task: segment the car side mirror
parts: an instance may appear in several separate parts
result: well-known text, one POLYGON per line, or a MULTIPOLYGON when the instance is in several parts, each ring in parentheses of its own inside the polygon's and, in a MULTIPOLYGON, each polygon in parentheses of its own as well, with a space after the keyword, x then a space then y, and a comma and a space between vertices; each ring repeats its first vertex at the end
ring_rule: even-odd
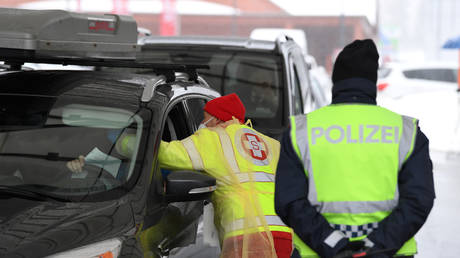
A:
POLYGON ((168 202, 183 202, 188 201, 203 200, 209 198, 214 191, 215 191, 217 187, 215 178, 209 176, 199 172, 195 171, 174 171, 167 175, 164 183, 165 199, 168 202))

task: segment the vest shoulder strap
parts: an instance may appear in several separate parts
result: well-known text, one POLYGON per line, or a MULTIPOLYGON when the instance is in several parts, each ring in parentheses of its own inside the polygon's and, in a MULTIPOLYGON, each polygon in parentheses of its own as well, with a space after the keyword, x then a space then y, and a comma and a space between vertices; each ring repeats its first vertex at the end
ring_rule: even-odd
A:
POLYGON ((194 170, 204 170, 204 167, 202 159, 191 138, 192 137, 188 137, 181 141, 189 156, 192 163, 192 166, 194 170))

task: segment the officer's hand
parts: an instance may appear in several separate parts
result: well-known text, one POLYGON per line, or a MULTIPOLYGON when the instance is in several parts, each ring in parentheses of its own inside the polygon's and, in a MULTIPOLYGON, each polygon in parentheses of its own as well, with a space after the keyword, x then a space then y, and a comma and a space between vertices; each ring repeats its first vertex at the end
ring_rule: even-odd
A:
POLYGON ((82 168, 84 167, 85 163, 85 157, 82 155, 80 155, 77 159, 67 162, 66 165, 68 169, 75 173, 79 173, 82 172, 82 168))
POLYGON ((364 251, 366 250, 364 241, 349 241, 346 246, 341 249, 334 257, 335 258, 350 258, 354 257, 353 255, 364 251))

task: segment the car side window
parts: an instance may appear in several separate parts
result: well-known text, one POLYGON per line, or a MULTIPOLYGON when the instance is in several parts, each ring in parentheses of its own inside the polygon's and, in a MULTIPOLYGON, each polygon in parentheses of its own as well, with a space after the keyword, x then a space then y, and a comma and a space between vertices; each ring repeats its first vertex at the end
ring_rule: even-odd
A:
POLYGON ((319 84, 312 83, 313 78, 307 65, 303 55, 299 50, 295 50, 294 61, 295 66, 299 77, 300 84, 300 88, 303 92, 302 91, 303 108, 303 112, 306 113, 310 112, 317 108, 321 107, 327 104, 325 89, 319 84))
POLYGON ((303 97, 301 87, 301 82, 299 76, 298 69, 295 62, 294 57, 295 56, 291 54, 289 57, 289 63, 291 71, 292 76, 290 79, 292 83, 291 90, 293 111, 295 115, 304 113, 303 112, 303 97))
POLYGON ((303 105, 302 96, 300 88, 300 82, 297 68, 294 64, 294 86, 293 84, 294 90, 294 113, 295 115, 304 113, 303 112, 303 105))
POLYGON ((193 128, 192 128, 194 131, 198 129, 199 124, 200 124, 204 117, 203 110, 204 107, 207 102, 207 100, 203 98, 193 97, 195 98, 190 98, 186 100, 187 105, 191 118, 190 117, 192 124, 193 128))
POLYGON ((166 119, 163 131, 162 140, 167 141, 177 140, 181 140, 187 137, 192 133, 188 125, 187 120, 187 116, 185 110, 184 103, 181 101, 176 104, 170 109, 166 119))
POLYGON ((403 71, 403 73, 407 78, 412 79, 419 79, 430 80, 448 82, 453 82, 453 83, 457 82, 456 74, 456 70, 452 69, 449 69, 438 68, 434 69, 416 69, 403 71))

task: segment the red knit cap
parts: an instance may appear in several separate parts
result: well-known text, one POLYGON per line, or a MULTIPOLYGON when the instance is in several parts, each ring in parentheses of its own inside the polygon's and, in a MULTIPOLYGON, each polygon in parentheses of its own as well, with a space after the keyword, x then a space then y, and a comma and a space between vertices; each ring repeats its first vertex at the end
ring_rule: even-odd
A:
POLYGON ((225 122, 231 120, 233 116, 238 119, 242 123, 244 123, 245 113, 245 108, 239 97, 234 93, 230 94, 216 98, 210 101, 205 105, 204 110, 205 111, 220 120, 225 122))

